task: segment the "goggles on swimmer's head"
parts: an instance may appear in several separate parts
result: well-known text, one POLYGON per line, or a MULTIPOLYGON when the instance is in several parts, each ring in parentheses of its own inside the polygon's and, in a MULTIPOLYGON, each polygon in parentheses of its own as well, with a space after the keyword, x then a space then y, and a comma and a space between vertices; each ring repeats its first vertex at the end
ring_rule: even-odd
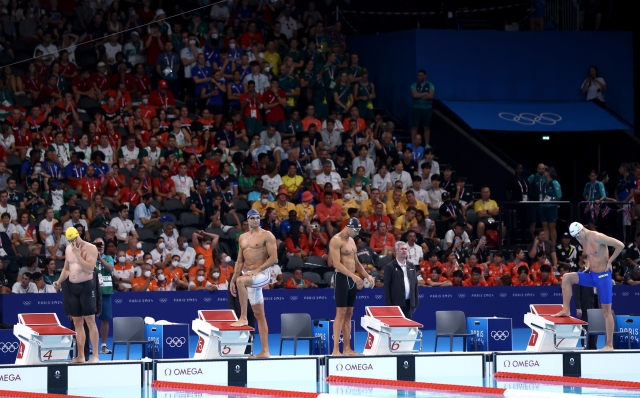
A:
POLYGON ((252 216, 247 218, 249 219, 248 220, 252 221, 251 220, 257 221, 261 220, 260 216, 252 216))
POLYGON ((353 229, 357 235, 360 232, 361 228, 361 224, 359 220, 357 218, 353 217, 349 219, 346 224, 346 227, 353 229))

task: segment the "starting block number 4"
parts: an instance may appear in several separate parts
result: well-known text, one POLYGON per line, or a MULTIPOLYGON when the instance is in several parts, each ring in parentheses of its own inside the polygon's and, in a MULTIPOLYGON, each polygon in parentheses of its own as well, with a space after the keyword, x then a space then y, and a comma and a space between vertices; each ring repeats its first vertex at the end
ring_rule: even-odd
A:
POLYGON ((47 360, 51 360, 52 358, 52 350, 48 350, 43 356, 43 358, 47 360))

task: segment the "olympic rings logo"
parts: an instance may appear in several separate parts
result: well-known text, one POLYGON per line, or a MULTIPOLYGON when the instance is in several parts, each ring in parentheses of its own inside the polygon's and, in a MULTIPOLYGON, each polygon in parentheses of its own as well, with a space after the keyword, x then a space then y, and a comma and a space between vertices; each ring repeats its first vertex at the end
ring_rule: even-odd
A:
POLYGON ((202 300, 204 300, 204 302, 210 302, 211 300, 211 298, 206 297, 202 300))
POLYGON ((383 295, 375 295, 375 298, 379 300, 383 298, 383 295))
POLYGON ((19 348, 19 343, 17 342, 0 342, 0 351, 3 353, 12 353, 18 350, 19 348))
POLYGON ((502 112, 498 114, 501 119, 518 123, 524 125, 533 125, 537 124, 550 126, 554 125, 562 120, 562 116, 552 113, 542 113, 538 115, 531 113, 521 113, 518 115, 511 113, 506 112, 502 112))
POLYGON ((123 299, 116 299, 113 301, 117 304, 121 304, 123 301, 123 299))
POLYGON ((462 293, 457 295, 460 297, 458 298, 465 298, 466 296, 466 294, 462 293))
POLYGON ((289 298, 293 301, 295 301, 299 298, 296 296, 292 296, 289 298))
POLYGON ((501 293, 498 295, 502 298, 503 298, 507 297, 507 293, 501 293))
POLYGON ((548 295, 548 293, 547 292, 544 292, 540 293, 540 296, 543 297, 547 297, 548 295))
POLYGON ((31 301, 23 301, 23 305, 25 306, 29 306, 31 305, 31 301))
POLYGON ((167 337, 165 341, 171 348, 177 348, 181 347, 186 343, 186 339, 183 337, 167 337))
POLYGON ((493 331, 491 332, 491 336, 494 340, 498 340, 502 341, 506 340, 509 336, 510 335, 509 331, 505 331, 493 331))
POLYGON ((159 301, 161 303, 167 303, 168 299, 166 298, 160 298, 159 301))
POLYGON ((624 297, 628 297, 629 296, 629 292, 622 292, 622 296, 624 297))

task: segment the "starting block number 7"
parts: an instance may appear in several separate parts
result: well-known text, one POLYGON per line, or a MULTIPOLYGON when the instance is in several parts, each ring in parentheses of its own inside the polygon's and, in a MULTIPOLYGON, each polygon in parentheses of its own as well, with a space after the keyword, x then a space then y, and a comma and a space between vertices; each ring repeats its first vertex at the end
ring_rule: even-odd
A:
POLYGON ((43 358, 47 360, 51 360, 52 358, 52 350, 48 350, 43 356, 43 358))

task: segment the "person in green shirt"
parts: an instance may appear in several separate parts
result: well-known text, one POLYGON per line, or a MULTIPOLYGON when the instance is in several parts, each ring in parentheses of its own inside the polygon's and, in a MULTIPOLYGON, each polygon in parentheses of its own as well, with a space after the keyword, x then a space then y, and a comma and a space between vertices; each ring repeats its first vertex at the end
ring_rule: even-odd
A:
POLYGON ((365 73, 368 73, 367 69, 359 65, 359 55, 356 53, 351 53, 351 66, 347 70, 348 75, 350 83, 354 84, 362 81, 362 78, 365 73))
POLYGON ((325 63, 325 58, 321 50, 317 48, 316 42, 310 38, 307 45, 306 55, 306 59, 314 62, 314 68, 313 70, 315 74, 319 74, 323 71, 323 67, 325 63))
POLYGON ((202 21, 201 17, 200 12, 197 11, 192 14, 192 20, 188 27, 188 32, 195 35, 199 37, 205 37, 208 31, 208 25, 206 22, 202 21))
POLYGON ((49 285, 51 285, 58 280, 60 276, 60 272, 57 271, 55 261, 53 258, 47 258, 45 261, 45 268, 43 272, 44 282, 49 285))
POLYGON ((413 100, 412 107, 412 139, 417 134, 419 126, 422 125, 424 129, 424 144, 428 146, 430 137, 430 128, 433 110, 432 107, 432 100, 434 96, 434 85, 426 80, 426 71, 421 69, 418 73, 418 81, 411 85, 411 91, 413 100))
POLYGON ((368 81, 368 71, 364 70, 361 81, 354 84, 354 97, 355 103, 361 117, 365 120, 367 125, 370 125, 373 121, 375 117, 374 112, 374 108, 372 100, 376 98, 376 96, 374 84, 368 81))
POLYGON ((283 54, 283 58, 291 57, 293 62, 294 67, 299 70, 303 68, 305 59, 305 55, 302 51, 298 50, 298 42, 297 38, 291 38, 289 45, 289 51, 283 54))
POLYGON ((338 84, 336 86, 333 91, 333 97, 338 114, 342 114, 344 119, 348 113, 350 109, 353 104, 353 98, 351 86, 348 81, 347 74, 346 72, 342 72, 338 80, 338 84))
POLYGON ((362 184, 363 188, 367 191, 369 191, 371 183, 369 179, 366 177, 364 177, 365 170, 364 167, 360 166, 356 169, 356 175, 352 176, 350 180, 349 181, 349 187, 353 188, 354 187, 356 182, 358 181, 362 182, 362 184))
POLYGON ((297 76, 293 73, 294 71, 287 66, 286 61, 280 67, 279 82, 279 86, 286 94, 286 105, 285 110, 287 116, 290 116, 292 110, 296 108, 298 98, 299 98, 301 89, 300 88, 300 82, 297 76))
POLYGON ((251 166, 252 166, 250 161, 245 161, 245 163, 243 164, 241 172, 238 173, 238 181, 239 195, 248 195, 254 189, 255 181, 255 177, 251 175, 251 166))
POLYGON ((109 321, 113 318, 112 309, 112 298, 114 291, 112 280, 112 274, 114 270, 114 262, 112 257, 104 253, 104 241, 100 238, 96 238, 93 243, 97 247, 99 255, 96 261, 96 269, 98 273, 98 277, 102 298, 102 310, 98 317, 100 320, 100 335, 102 342, 100 354, 111 354, 111 350, 106 345, 109 329, 109 321))
POLYGON ((297 137, 301 136, 304 130, 299 114, 299 110, 295 109, 291 111, 291 117, 286 123, 286 127, 287 131, 296 134, 296 138, 297 137))
POLYGON ((316 117, 322 120, 327 118, 329 113, 329 107, 325 88, 322 81, 314 71, 314 63, 312 60, 308 60, 304 70, 301 74, 300 80, 301 85, 304 89, 303 98, 307 98, 308 104, 313 104, 316 112, 316 117))

